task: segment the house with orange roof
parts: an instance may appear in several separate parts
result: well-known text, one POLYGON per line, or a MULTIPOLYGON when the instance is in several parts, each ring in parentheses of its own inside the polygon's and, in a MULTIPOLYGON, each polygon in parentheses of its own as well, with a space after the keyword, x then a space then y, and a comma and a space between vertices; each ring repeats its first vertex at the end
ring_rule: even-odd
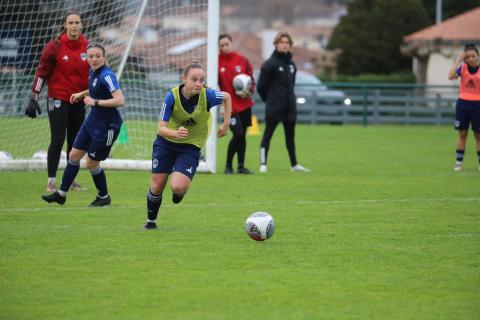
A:
POLYGON ((453 84, 457 82, 448 80, 447 74, 450 67, 454 60, 463 49, 464 45, 468 43, 473 43, 480 46, 480 7, 478 7, 448 19, 439 24, 425 28, 404 37, 404 42, 399 49, 404 55, 412 57, 413 61, 413 71, 416 76, 418 83, 423 83, 432 85, 447 84, 453 84))

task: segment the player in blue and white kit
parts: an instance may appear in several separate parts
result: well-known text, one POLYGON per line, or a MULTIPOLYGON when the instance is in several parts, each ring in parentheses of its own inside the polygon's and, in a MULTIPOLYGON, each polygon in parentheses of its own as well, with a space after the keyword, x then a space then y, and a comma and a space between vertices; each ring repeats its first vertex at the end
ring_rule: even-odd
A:
POLYGON ((78 133, 69 156, 68 162, 63 174, 61 188, 54 193, 42 196, 43 200, 50 203, 55 202, 63 205, 66 200, 67 193, 80 168, 80 161, 84 155, 88 154, 86 166, 90 171, 98 193, 94 201, 88 206, 93 207, 108 206, 111 202, 108 192, 105 174, 99 163, 107 158, 112 146, 120 131, 122 120, 117 108, 124 105, 124 97, 113 71, 106 65, 105 50, 100 44, 90 44, 87 48, 87 60, 91 68, 89 78, 89 89, 72 95, 70 100, 72 104, 82 100, 87 105, 91 106, 91 110, 78 133))
POLYGON ((218 91, 205 87, 205 72, 200 64, 193 62, 185 67, 182 77, 184 83, 173 88, 167 93, 160 115, 157 132, 157 137, 153 144, 152 159, 152 174, 150 188, 147 195, 147 222, 144 227, 148 229, 155 229, 158 213, 162 200, 162 194, 168 180, 171 173, 172 202, 178 203, 182 200, 190 185, 199 163, 201 149, 204 145, 208 135, 211 121, 209 110, 213 107, 225 103, 224 120, 217 133, 217 137, 225 136, 229 127, 232 107, 231 96, 226 92, 218 91))

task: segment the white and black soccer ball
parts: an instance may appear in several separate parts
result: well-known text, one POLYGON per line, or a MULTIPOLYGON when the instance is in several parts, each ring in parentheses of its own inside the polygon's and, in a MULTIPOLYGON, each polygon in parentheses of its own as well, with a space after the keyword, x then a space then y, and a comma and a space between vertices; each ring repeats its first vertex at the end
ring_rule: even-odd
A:
POLYGON ((252 83, 252 80, 250 76, 244 73, 236 75, 233 79, 233 80, 232 84, 236 94, 240 97, 244 98, 249 96, 252 83))
POLYGON ((265 212, 255 212, 247 218, 245 226, 248 236, 252 239, 256 241, 263 241, 268 239, 272 237, 275 229, 275 225, 273 217, 269 214, 265 212))

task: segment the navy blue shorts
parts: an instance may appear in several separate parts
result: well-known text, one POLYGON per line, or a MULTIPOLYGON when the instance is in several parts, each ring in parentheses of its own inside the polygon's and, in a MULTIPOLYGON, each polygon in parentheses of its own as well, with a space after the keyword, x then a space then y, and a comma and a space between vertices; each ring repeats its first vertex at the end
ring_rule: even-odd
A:
POLYGON ((87 151, 88 157, 93 160, 97 161, 101 161, 105 160, 108 156, 111 150, 113 144, 119 135, 120 129, 109 129, 105 135, 105 139, 101 140, 94 139, 87 129, 84 122, 77 134, 76 138, 72 147, 77 149, 87 151))
POLYGON ((480 101, 469 101, 458 99, 456 106, 455 129, 461 131, 467 131, 471 123, 472 131, 480 133, 480 101))
POLYGON ((174 171, 179 172, 187 176, 192 180, 198 166, 200 158, 201 150, 195 146, 187 144, 181 144, 170 142, 159 136, 153 143, 152 156, 152 173, 165 173, 169 174, 174 171))

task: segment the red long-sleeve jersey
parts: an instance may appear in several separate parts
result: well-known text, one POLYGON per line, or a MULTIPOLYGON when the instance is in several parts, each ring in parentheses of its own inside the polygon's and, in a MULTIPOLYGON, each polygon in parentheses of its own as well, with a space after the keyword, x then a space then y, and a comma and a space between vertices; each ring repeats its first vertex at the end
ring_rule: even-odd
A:
POLYGON ((71 94, 80 92, 88 89, 89 66, 87 62, 87 57, 86 50, 88 42, 82 35, 76 40, 70 40, 64 32, 58 38, 48 42, 43 49, 32 87, 32 91, 38 94, 40 93, 45 83, 47 83, 48 87, 47 97, 69 102, 71 94))
POLYGON ((219 70, 218 81, 220 90, 228 92, 232 98, 232 113, 235 114, 243 111, 253 106, 254 103, 252 97, 242 98, 236 95, 233 86, 233 78, 239 74, 244 73, 250 76, 252 79, 251 93, 253 94, 255 86, 252 67, 249 61, 243 56, 233 51, 227 54, 221 53, 219 55, 219 70))

